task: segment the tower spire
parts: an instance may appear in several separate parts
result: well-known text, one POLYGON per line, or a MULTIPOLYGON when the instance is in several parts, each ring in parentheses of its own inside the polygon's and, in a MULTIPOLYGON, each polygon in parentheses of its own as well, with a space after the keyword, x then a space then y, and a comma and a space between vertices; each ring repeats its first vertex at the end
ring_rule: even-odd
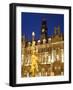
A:
POLYGON ((60 26, 58 24, 58 33, 60 36, 60 26))
POLYGON ((56 29, 56 27, 54 27, 54 34, 56 35, 57 34, 56 29))
POLYGON ((60 26, 58 24, 58 27, 54 27, 54 33, 56 36, 56 34, 60 35, 60 26))
POLYGON ((47 42, 48 38, 47 35, 48 37, 47 32, 47 26, 46 19, 44 17, 42 21, 41 32, 41 41, 43 41, 43 39, 46 39, 47 42))

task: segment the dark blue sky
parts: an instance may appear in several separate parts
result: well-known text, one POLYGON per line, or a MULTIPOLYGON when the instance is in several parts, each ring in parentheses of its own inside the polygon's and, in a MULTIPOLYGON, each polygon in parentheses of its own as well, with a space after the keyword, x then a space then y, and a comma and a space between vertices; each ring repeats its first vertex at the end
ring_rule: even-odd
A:
POLYGON ((25 38, 29 40, 29 42, 32 38, 32 33, 34 30, 35 34, 35 39, 39 39, 40 37, 40 33, 41 29, 42 19, 45 18, 47 23, 48 31, 48 35, 50 36, 54 33, 54 29, 55 25, 57 28, 59 24, 62 34, 64 31, 64 15, 62 14, 50 14, 36 13, 28 13, 24 12, 26 13, 22 12, 21 25, 22 25, 21 29, 22 27, 22 35, 25 35, 25 38))

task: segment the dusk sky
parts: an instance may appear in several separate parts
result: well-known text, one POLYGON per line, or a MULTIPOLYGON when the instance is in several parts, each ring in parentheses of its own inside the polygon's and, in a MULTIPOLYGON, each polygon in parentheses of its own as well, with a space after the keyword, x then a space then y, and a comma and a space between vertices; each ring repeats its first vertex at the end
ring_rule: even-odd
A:
POLYGON ((35 39, 40 39, 40 35, 42 22, 43 18, 45 18, 47 23, 48 32, 48 36, 51 36, 54 32, 54 27, 58 27, 59 24, 62 33, 64 33, 64 15, 62 14, 50 14, 36 13, 28 13, 24 12, 26 13, 22 12, 21 24, 22 26, 21 27, 22 31, 22 35, 25 35, 25 38, 29 40, 29 41, 32 40, 32 33, 34 30, 35 34, 35 39))

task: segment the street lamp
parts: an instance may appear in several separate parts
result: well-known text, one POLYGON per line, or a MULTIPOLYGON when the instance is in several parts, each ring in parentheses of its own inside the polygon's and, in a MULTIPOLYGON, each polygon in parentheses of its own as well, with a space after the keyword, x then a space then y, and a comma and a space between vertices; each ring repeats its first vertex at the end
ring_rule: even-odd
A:
POLYGON ((32 39, 34 42, 35 33, 36 32, 32 32, 32 39))

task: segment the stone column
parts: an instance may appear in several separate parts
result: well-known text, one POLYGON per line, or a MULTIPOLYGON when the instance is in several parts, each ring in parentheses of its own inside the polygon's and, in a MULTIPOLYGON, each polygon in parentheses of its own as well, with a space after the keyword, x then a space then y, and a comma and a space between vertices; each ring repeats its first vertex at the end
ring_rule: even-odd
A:
POLYGON ((61 49, 61 59, 62 61, 60 62, 64 62, 64 49, 61 49))
POLYGON ((54 57, 54 50, 52 48, 52 58, 51 62, 53 63, 55 58, 54 57))

